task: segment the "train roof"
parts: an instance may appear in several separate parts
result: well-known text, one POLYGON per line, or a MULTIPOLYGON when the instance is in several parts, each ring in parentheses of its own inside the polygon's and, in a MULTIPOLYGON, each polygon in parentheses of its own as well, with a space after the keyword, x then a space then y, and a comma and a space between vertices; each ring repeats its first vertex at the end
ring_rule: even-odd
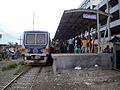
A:
POLYGON ((33 30, 29 31, 24 31, 24 33, 48 33, 48 31, 40 31, 36 30, 32 31, 33 30))

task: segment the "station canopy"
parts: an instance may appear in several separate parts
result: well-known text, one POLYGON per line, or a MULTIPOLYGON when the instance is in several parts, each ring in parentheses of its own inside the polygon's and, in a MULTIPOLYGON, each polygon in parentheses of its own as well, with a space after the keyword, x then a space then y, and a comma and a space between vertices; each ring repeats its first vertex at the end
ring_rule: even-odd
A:
POLYGON ((81 34, 83 32, 87 30, 92 27, 92 28, 96 28, 97 24, 97 13, 99 13, 99 21, 102 22, 102 21, 107 22, 104 20, 107 20, 107 17, 110 15, 106 13, 99 10, 87 9, 72 9, 70 10, 66 10, 64 11, 59 24, 54 37, 55 41, 57 39, 61 39, 66 40, 70 38, 72 38, 76 36, 81 34))

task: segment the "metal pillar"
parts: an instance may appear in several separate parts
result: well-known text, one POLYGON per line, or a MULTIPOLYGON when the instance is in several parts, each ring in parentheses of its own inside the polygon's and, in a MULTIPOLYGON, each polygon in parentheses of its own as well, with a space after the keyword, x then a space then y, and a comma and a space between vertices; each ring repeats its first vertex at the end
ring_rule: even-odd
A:
POLYGON ((90 9, 93 9, 92 4, 93 6, 93 1, 91 0, 90 1, 90 9))
MULTIPOLYGON (((108 17, 107 21, 108 19, 107 24, 108 36, 108 40, 111 40, 111 36, 110 25, 110 16, 108 16, 108 17)), ((106 6, 107 8, 107 13, 111 13, 110 12, 109 0, 107 0, 106 6)))
POLYGON ((90 31, 90 27, 88 25, 88 33, 89 45, 89 54, 91 51, 90 52, 91 46, 90 47, 91 43, 90 45, 91 42, 90 31))
POLYGON ((104 36, 102 44, 102 49, 103 51, 103 47, 105 42, 105 37, 107 33, 108 30, 108 41, 111 40, 111 36, 110 25, 110 16, 108 16, 106 27, 106 29, 104 33, 104 36))
POLYGON ((98 38, 98 53, 100 53, 100 32, 99 19, 99 13, 97 11, 97 26, 98 38))
POLYGON ((108 18, 108 23, 107 27, 108 31, 108 40, 111 40, 111 35, 110 24, 110 15, 108 18))
POLYGON ((116 44, 117 43, 113 42, 113 57, 114 63, 113 68, 116 69, 117 68, 116 61, 117 60, 116 57, 116 44))
POLYGON ((103 44, 105 41, 105 37, 108 29, 108 39, 111 39, 111 35, 110 28, 110 22, 109 24, 110 20, 109 22, 110 18, 111 17, 108 17, 106 27, 106 31, 105 29, 104 35, 103 44))

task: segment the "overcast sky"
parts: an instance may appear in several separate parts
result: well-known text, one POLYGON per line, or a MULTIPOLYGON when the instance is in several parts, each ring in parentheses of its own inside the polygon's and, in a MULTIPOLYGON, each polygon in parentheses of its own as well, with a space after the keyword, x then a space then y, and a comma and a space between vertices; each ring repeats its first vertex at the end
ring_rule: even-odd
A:
POLYGON ((27 30, 32 30, 33 28, 33 12, 35 12, 35 30, 39 30, 46 31, 50 32, 51 38, 53 38, 58 26, 62 15, 64 10, 75 9, 73 8, 78 8, 83 0, 0 0, 0 35, 2 32, 3 36, 1 40, 0 38, 0 43, 4 41, 5 43, 9 41, 10 42, 17 42, 19 43, 18 39, 21 35, 22 37, 22 33, 27 30))

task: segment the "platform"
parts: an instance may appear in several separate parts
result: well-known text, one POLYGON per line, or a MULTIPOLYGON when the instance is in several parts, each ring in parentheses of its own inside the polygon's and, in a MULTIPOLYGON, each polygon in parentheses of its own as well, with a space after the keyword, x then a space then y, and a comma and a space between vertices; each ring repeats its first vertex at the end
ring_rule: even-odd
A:
POLYGON ((111 54, 109 53, 105 53, 101 54, 52 54, 53 60, 53 67, 54 73, 60 72, 62 70, 75 69, 75 67, 80 67, 82 69, 100 69, 105 70, 105 69, 109 70, 112 69, 111 54))

